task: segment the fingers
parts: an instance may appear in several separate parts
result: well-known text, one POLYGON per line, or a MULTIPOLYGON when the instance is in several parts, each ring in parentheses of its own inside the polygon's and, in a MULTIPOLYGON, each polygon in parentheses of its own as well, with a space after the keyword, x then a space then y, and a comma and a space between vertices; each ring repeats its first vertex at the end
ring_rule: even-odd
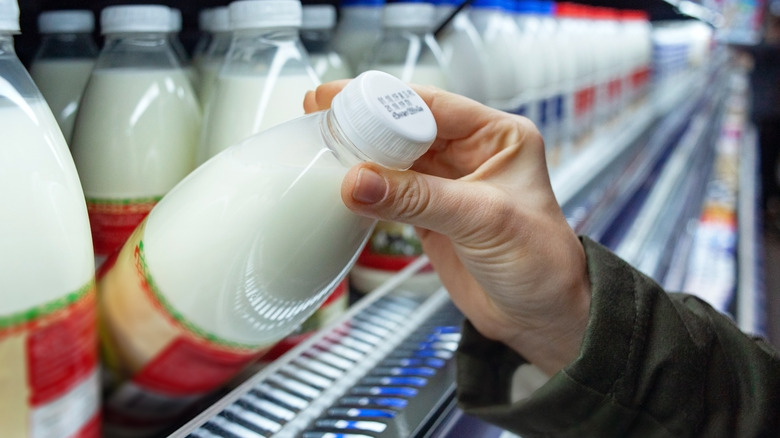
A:
POLYGON ((323 110, 330 108, 332 101, 336 94, 342 90, 350 80, 338 80, 325 83, 318 86, 315 90, 307 92, 304 99, 304 109, 306 113, 310 113, 323 110))
POLYGON ((486 204, 490 204, 487 187, 474 182, 467 182, 442 178, 411 171, 394 171, 372 163, 365 163, 351 168, 343 180, 341 194, 345 205, 353 211, 359 214, 384 220, 401 222, 410 224, 446 235, 455 240, 472 235, 473 228, 480 228, 479 222, 484 215, 486 204))

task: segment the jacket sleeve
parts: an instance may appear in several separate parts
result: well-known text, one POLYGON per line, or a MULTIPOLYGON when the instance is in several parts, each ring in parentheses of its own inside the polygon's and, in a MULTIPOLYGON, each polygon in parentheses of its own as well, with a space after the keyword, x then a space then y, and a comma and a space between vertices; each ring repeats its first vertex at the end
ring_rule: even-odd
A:
POLYGON ((526 361, 503 344, 483 338, 467 320, 457 355, 457 401, 464 411, 528 438, 545 437, 780 437, 780 356, 763 341, 745 335, 726 317, 695 297, 682 294, 668 294, 657 284, 593 241, 581 238, 587 257, 592 296, 589 320, 579 357, 526 398, 513 402, 508 394, 513 371, 526 361))

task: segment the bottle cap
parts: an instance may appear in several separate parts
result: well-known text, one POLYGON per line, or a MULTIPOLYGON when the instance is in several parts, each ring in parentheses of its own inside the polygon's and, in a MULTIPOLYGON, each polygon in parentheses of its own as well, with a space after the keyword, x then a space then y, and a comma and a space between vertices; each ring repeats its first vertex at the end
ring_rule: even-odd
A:
POLYGON ((234 30, 240 30, 264 28, 295 27, 300 27, 302 13, 300 0, 239 0, 228 4, 231 27, 234 30))
POLYGON ((336 11, 335 6, 323 4, 324 5, 304 5, 302 9, 302 19, 301 28, 307 30, 326 29, 330 29, 334 27, 336 23, 336 11))
POLYGON ((38 29, 40 33, 89 33, 94 30, 95 22, 93 13, 89 10, 57 10, 55 11, 46 11, 41 13, 38 17, 38 29))
POLYGON ((211 19, 211 24, 212 26, 211 31, 216 33, 221 32, 228 32, 231 30, 230 23, 230 18, 229 11, 227 6, 213 8, 211 19))
POLYGON ((182 28, 182 14, 180 10, 176 8, 170 8, 170 32, 177 33, 181 32, 182 28))
POLYGON ((387 167, 399 169, 408 169, 418 157, 424 154, 436 138, 437 130, 436 123, 430 110, 424 101, 404 82, 389 74, 377 71, 368 71, 363 73, 349 83, 332 101, 332 112, 344 133, 369 159, 387 167))
POLYGON ((473 0, 471 6, 475 9, 483 9, 506 10, 508 7, 506 0, 473 0))
POLYGON ((200 31, 205 32, 213 32, 213 13, 215 8, 207 8, 199 11, 198 16, 198 27, 200 31))
POLYGON ((385 0, 342 0, 341 7, 367 7, 365 6, 372 7, 381 7, 385 5, 385 0))
POLYGON ((100 20, 102 34, 112 33, 137 32, 170 32, 171 14, 168 7, 160 5, 120 5, 105 7, 101 12, 100 20))
POLYGON ((0 31, 5 32, 20 32, 19 21, 19 9, 17 0, 0 0, 0 31))
POLYGON ((384 7, 382 22, 385 27, 400 28, 424 28, 428 29, 432 28, 435 15, 435 6, 430 3, 418 3, 404 2, 402 3, 389 3, 384 7))

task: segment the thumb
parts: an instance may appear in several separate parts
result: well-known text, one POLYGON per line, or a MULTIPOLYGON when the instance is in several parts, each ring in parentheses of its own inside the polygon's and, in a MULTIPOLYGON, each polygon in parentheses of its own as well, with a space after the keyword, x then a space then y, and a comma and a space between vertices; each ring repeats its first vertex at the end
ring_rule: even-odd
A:
POLYGON ((468 235, 470 230, 480 227, 479 217, 484 211, 484 202, 489 199, 487 190, 480 190, 478 184, 443 178, 408 170, 404 171, 391 170, 371 163, 364 163, 351 168, 342 182, 341 195, 346 206, 355 213, 387 221, 401 222, 438 232, 457 240, 468 235))

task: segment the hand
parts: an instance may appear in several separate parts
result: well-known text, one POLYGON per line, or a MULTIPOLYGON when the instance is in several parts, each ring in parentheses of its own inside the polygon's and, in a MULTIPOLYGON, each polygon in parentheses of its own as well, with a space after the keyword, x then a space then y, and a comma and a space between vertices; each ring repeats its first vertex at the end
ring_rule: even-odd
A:
MULTIPOLYGON (((342 200, 356 214, 415 225, 424 250, 455 304, 483 336, 504 343, 551 376, 578 356, 589 314, 590 290, 584 251, 576 235, 568 225, 553 194, 545 161, 543 140, 538 130, 528 119, 489 108, 466 98, 431 87, 413 86, 432 110, 438 126, 438 136, 428 152, 416 161, 410 171, 394 171, 369 162, 352 167, 342 182, 342 200)), ((306 95, 303 108, 308 112, 326 109, 347 81, 326 83, 306 95)))

